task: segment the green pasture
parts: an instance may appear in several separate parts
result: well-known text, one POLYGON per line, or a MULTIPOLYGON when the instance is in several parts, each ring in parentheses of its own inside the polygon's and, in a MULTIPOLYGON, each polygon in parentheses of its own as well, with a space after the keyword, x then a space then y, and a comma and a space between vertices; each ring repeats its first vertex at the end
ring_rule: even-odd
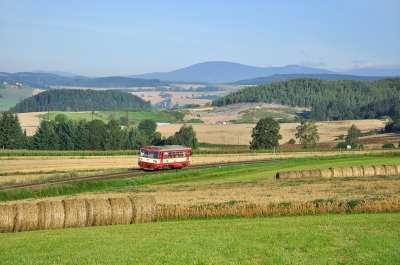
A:
MULTIPOLYGON (((9 99, 0 98, 0 111, 8 111, 10 108, 15 106, 18 102, 17 100, 13 100, 9 99)), ((0 89, 0 93, 1 95, 1 91, 0 89)))
POLYGON ((286 217, 240 218, 197 220, 173 221, 127 225, 62 229, 0 234, 0 253, 2 264, 280 264, 398 264, 400 260, 400 213, 387 213, 383 214, 366 214, 295 216, 286 217))

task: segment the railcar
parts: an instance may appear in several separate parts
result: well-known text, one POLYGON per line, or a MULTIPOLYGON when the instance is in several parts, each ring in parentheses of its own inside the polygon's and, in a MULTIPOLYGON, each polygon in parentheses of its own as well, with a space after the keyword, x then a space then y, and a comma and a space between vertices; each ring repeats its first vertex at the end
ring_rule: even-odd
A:
POLYGON ((191 148, 181 145, 166 145, 162 146, 142 146, 140 149, 138 164, 141 169, 148 170, 175 169, 179 169, 189 165, 191 157, 191 148))

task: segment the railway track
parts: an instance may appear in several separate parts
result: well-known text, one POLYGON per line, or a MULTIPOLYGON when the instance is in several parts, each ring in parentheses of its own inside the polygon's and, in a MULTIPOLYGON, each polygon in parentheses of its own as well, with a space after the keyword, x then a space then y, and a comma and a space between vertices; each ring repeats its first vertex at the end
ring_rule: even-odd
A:
MULTIPOLYGON (((136 178, 143 177, 150 174, 156 174, 162 172, 168 172, 167 170, 155 171, 144 171, 140 169, 134 169, 134 170, 123 172, 104 174, 85 176, 70 178, 63 179, 53 180, 42 182, 37 182, 20 184, 3 186, 0 187, 0 191, 27 188, 34 188, 52 185, 56 185, 72 183, 82 181, 105 180, 109 179, 124 178, 128 177, 131 178, 136 178)), ((289 159, 263 159, 261 160, 242 161, 230 162, 223 162, 207 164, 190 165, 188 168, 176 169, 176 171, 181 170, 190 170, 206 168, 210 168, 226 166, 241 165, 245 165, 265 163, 281 161, 289 159)))

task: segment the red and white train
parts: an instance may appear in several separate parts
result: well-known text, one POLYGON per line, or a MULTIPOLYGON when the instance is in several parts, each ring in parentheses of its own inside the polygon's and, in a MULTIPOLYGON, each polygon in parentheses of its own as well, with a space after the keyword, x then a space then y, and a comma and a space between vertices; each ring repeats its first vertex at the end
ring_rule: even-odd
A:
POLYGON ((191 148, 181 145, 167 145, 163 146, 141 146, 140 150, 138 163, 139 167, 145 170, 175 169, 179 169, 189 165, 191 156, 191 148))

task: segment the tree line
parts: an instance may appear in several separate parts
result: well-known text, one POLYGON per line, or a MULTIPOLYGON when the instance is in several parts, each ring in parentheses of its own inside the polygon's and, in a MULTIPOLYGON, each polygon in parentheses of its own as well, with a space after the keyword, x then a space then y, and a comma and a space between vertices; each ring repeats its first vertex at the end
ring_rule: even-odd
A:
POLYGON ((67 115, 61 114, 57 115, 54 121, 42 120, 37 130, 33 136, 28 136, 22 130, 19 120, 18 115, 10 112, 3 112, 0 116, 0 148, 5 149, 51 150, 136 150, 145 145, 156 145, 179 144, 185 145, 194 149, 198 149, 198 143, 195 131, 192 126, 183 125, 178 132, 167 138, 161 137, 161 133, 156 132, 157 124, 151 119, 141 121, 138 126, 129 128, 122 128, 118 122, 114 120, 109 121, 107 124, 100 120, 93 120, 88 123, 85 119, 77 121, 68 119, 67 115))
POLYGON ((116 90, 110 90, 98 91, 89 89, 85 90, 81 89, 57 89, 46 91, 25 99, 9 110, 14 113, 35 112, 52 110, 53 111, 108 111, 126 109, 151 109, 151 105, 150 101, 146 101, 134 95, 116 90))
POLYGON ((224 106, 230 104, 249 102, 257 102, 274 103, 296 107, 302 107, 311 108, 311 111, 306 118, 318 120, 338 120, 367 119, 378 118, 384 116, 391 116, 395 107, 400 105, 400 78, 391 78, 383 79, 371 82, 364 82, 351 80, 331 81, 324 81, 316 79, 304 78, 289 80, 248 87, 212 101, 212 106, 224 106))

